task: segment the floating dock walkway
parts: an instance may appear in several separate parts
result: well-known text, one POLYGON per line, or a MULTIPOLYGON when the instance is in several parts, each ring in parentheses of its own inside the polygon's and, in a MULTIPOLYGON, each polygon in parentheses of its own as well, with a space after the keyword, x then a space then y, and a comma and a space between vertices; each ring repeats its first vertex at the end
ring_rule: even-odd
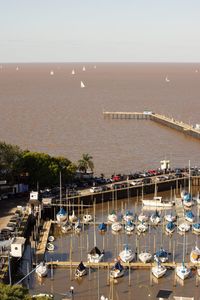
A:
POLYGON ((41 239, 38 244, 36 251, 36 255, 41 257, 42 259, 45 253, 48 240, 48 238, 51 226, 52 221, 50 220, 51 221, 47 221, 44 223, 42 232, 41 239))
POLYGON ((187 124, 181 121, 176 120, 173 118, 168 117, 163 115, 154 113, 150 111, 142 112, 108 112, 104 111, 103 114, 104 118, 119 119, 140 119, 151 120, 171 128, 179 131, 185 134, 192 136, 192 137, 200 139, 200 130, 197 129, 192 125, 187 124))
MULTIPOLYGON (((47 263, 49 267, 52 266, 60 268, 77 268, 80 263, 81 262, 67 261, 51 261, 47 263)), ((149 269, 158 264, 156 262, 150 263, 135 262, 125 263, 121 262, 122 265, 127 268, 136 269, 149 269)), ((116 262, 105 262, 93 263, 83 262, 83 263, 87 268, 106 269, 110 269, 114 266, 116 262)), ((170 262, 162 263, 162 265, 166 266, 168 268, 173 268, 173 269, 180 265, 182 265, 182 263, 170 262)), ((195 268, 198 266, 194 264, 189 262, 190 263, 185 263, 186 266, 190 268, 195 268)))

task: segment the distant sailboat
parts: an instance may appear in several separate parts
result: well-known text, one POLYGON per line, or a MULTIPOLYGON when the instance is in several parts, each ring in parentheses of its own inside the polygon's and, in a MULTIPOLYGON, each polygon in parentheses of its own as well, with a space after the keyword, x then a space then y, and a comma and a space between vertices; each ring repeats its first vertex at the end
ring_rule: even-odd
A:
POLYGON ((81 88, 85 88, 85 84, 81 81, 81 88))
POLYGON ((52 69, 50 72, 51 77, 52 76, 54 75, 54 71, 52 69))
POLYGON ((16 71, 20 70, 19 69, 18 65, 16 68, 16 71))
POLYGON ((83 65, 82 71, 86 71, 85 65, 84 67, 83 65))
POLYGON ((197 69, 196 68, 195 73, 198 73, 200 71, 197 69))
POLYGON ((71 73, 73 75, 75 75, 75 70, 73 69, 71 73))
POLYGON ((94 69, 96 69, 96 65, 94 65, 94 69))
POLYGON ((166 82, 170 82, 170 79, 168 79, 167 75, 165 79, 166 82))

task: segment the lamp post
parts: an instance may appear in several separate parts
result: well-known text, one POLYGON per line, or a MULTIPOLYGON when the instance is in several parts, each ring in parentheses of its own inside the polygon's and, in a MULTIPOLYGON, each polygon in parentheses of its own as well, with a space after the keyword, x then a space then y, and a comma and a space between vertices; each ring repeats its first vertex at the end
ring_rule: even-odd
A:
POLYGON ((72 286, 71 285, 70 290, 72 300, 74 300, 74 287, 72 286))

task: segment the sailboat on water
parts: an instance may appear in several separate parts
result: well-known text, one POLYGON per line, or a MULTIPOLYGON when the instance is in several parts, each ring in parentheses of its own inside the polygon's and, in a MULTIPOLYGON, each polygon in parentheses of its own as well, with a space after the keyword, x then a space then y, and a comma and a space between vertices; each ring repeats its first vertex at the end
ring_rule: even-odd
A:
POLYGON ((75 70, 73 68, 71 74, 74 75, 75 75, 75 70))
POLYGON ((61 175, 61 171, 60 174, 60 209, 58 213, 56 214, 56 218, 59 223, 62 222, 66 221, 67 219, 67 214, 63 207, 62 206, 62 188, 61 175))
POLYGON ((86 71, 85 65, 84 67, 83 65, 82 71, 86 71))
POLYGON ((80 86, 81 88, 85 88, 85 83, 84 85, 83 81, 81 81, 80 86))
POLYGON ((166 82, 170 82, 170 80, 167 75, 165 79, 166 82))
POLYGON ((180 279, 185 280, 189 275, 191 270, 185 266, 185 233, 184 235, 183 250, 183 260, 182 264, 176 267, 176 274, 180 279))

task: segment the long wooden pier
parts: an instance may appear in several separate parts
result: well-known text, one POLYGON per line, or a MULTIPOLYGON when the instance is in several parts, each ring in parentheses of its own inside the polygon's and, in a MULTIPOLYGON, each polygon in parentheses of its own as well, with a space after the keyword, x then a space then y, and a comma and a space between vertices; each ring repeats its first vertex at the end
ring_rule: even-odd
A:
POLYGON ((196 129, 193 125, 188 124, 181 121, 176 120, 173 118, 169 117, 149 111, 139 112, 110 112, 104 111, 103 114, 104 118, 119 119, 143 119, 150 120, 154 121, 163 125, 179 131, 185 134, 192 136, 192 137, 200 139, 200 130, 196 129))
POLYGON ((36 250, 36 255, 42 257, 43 257, 45 253, 48 240, 49 232, 50 232, 51 224, 52 221, 50 220, 51 221, 47 221, 44 223, 41 237, 41 240, 40 240, 36 250))
MULTIPOLYGON (((135 262, 125 263, 121 262, 122 265, 127 268, 136 269, 149 269, 158 264, 156 262, 150 263, 135 262)), ((47 263, 49 265, 47 266, 52 266, 60 268, 77 268, 80 263, 81 262, 67 261, 51 261, 47 263)), ((83 262, 84 265, 88 268, 97 268, 104 269, 108 269, 112 268, 115 264, 115 262, 103 262, 95 263, 83 262)), ((163 265, 170 269, 171 268, 173 269, 177 267, 178 266, 182 265, 182 263, 170 262, 162 263, 162 265, 163 265)), ((185 263, 186 266, 190 268, 195 268, 197 267, 197 263, 196 265, 190 262, 189 263, 185 263)))

